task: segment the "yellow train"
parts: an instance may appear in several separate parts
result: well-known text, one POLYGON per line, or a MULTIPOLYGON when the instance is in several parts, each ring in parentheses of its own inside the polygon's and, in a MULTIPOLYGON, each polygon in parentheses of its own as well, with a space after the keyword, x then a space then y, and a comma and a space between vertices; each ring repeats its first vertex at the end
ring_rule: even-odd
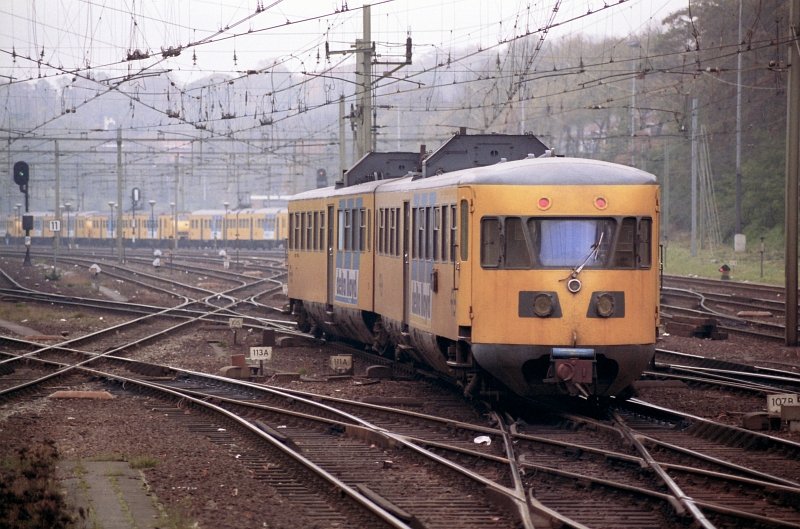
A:
POLYGON ((423 177, 412 175, 307 191, 294 196, 289 202, 288 287, 291 309, 304 329, 372 344, 373 349, 406 356, 430 366, 463 384, 468 393, 504 387, 521 396, 579 394, 594 396, 625 396, 653 357, 659 322, 659 188, 654 175, 629 167, 592 160, 550 157, 532 157, 423 177))
MULTIPOLYGON (((170 246, 176 237, 180 247, 209 247, 229 245, 237 245, 242 248, 258 248, 267 249, 283 247, 287 238, 288 220, 286 207, 269 207, 232 210, 201 210, 190 212, 165 213, 156 215, 146 211, 123 215, 120 227, 115 213, 96 211, 62 212, 59 235, 67 244, 90 245, 107 245, 116 240, 118 226, 126 245, 134 245, 142 240, 159 246, 170 246)), ((33 220, 32 228, 29 233, 33 244, 49 244, 54 236, 52 221, 56 219, 53 212, 28 212, 33 220)), ((16 214, 7 217, 0 222, 0 235, 7 243, 20 241, 26 235, 22 225, 22 214, 16 214)))

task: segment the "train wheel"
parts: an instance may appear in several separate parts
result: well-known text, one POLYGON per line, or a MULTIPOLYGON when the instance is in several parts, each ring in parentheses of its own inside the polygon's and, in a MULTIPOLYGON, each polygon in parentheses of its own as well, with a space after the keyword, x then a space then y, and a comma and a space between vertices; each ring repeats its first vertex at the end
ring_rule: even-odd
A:
POLYGON ((294 307, 295 314, 297 321, 298 330, 301 332, 306 333, 310 332, 312 328, 312 323, 307 313, 304 309, 301 304, 295 304, 294 307))
POLYGON ((392 350, 392 344, 388 333, 382 323, 382 319, 378 318, 373 325, 373 339, 372 350, 382 356, 387 356, 391 357, 392 350))

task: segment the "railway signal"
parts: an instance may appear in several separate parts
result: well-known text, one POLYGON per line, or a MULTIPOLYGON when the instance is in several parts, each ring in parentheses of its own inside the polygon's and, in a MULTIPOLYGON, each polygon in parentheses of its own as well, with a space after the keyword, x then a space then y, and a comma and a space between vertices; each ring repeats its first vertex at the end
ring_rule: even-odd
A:
POLYGON ((21 192, 27 195, 27 188, 29 180, 29 165, 23 161, 19 161, 14 164, 13 173, 13 179, 15 183, 19 186, 21 192))
MULTIPOLYGON (((29 165, 23 161, 19 161, 14 164, 13 171, 13 180, 18 185, 20 190, 25 196, 25 212, 28 213, 29 209, 28 186, 30 173, 29 165)), ((26 249, 23 266, 31 266, 30 253, 30 229, 32 229, 32 217, 26 214, 23 218, 23 227, 25 230, 25 245, 26 249)))

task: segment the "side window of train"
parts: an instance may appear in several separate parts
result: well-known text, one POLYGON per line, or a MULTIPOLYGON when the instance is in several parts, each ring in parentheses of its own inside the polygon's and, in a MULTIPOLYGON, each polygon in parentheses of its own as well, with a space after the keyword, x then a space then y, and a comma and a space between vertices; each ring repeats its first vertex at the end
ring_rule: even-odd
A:
POLYGON ((338 226, 337 249, 341 250, 345 250, 345 230, 346 232, 345 223, 345 210, 338 210, 338 226))
POLYGON ((434 261, 438 261, 440 257, 440 247, 439 243, 440 239, 441 223, 440 206, 435 206, 432 210, 432 242, 431 246, 432 254, 431 256, 434 261))
POLYGON ((497 268, 500 263, 502 238, 501 223, 500 219, 491 217, 481 219, 480 250, 481 266, 488 268, 497 268))
POLYGON ((306 217, 306 250, 315 250, 314 231, 314 221, 312 212, 308 211, 306 217))
POLYGON ((641 268, 649 268, 651 265, 651 254, 652 250, 651 246, 652 234, 652 218, 643 218, 639 220, 637 246, 637 254, 638 266, 641 268))
POLYGON ((460 205, 460 222, 461 228, 459 244, 460 244, 460 257, 462 261, 467 261, 468 259, 469 211, 469 204, 467 200, 461 200, 460 205))
POLYGON ((450 261, 454 263, 456 259, 457 231, 457 224, 456 205, 451 203, 450 208, 450 237, 449 241, 450 245, 450 261))
POLYGON ((326 235, 325 237, 326 229, 326 215, 324 210, 319 212, 320 223, 318 228, 319 230, 319 242, 321 251, 326 251, 326 235))
POLYGON ((350 226, 351 226, 350 231, 350 244, 348 249, 355 251, 359 251, 361 246, 360 233, 358 229, 360 225, 360 213, 358 209, 351 209, 346 214, 346 218, 349 213, 351 219, 350 226))
POLYGON ((395 256, 400 256, 400 245, 399 228, 400 208, 392 208, 390 211, 390 252, 395 256))
POLYGON ((313 224, 312 228, 313 234, 313 239, 312 250, 317 251, 320 249, 319 232, 318 228, 319 226, 319 212, 314 210, 313 215, 313 224))
POLYGON ((346 209, 344 217, 344 228, 345 234, 344 249, 348 251, 353 251, 353 210, 346 209))
POLYGON ((295 235, 296 220, 295 213, 291 213, 289 216, 289 238, 288 245, 289 243, 289 248, 293 250, 296 249, 296 233, 295 235))
POLYGON ((369 251, 369 219, 365 208, 358 209, 359 216, 359 244, 358 251, 369 251))
POLYGON ((449 205, 441 205, 440 212, 441 217, 440 226, 441 261, 444 262, 448 261, 448 232, 449 228, 447 218, 447 216, 449 205))

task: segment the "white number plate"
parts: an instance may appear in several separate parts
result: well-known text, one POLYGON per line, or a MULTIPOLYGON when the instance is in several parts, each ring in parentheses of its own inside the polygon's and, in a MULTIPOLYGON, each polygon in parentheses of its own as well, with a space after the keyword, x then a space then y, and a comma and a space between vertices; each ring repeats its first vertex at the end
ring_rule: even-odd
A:
POLYGON ((250 347, 250 359, 255 360, 271 360, 272 352, 272 346, 264 346, 262 347, 250 347))
POLYGON ((794 394, 772 394, 767 396, 767 403, 768 413, 773 414, 780 414, 782 405, 792 406, 800 403, 798 399, 798 395, 794 394))

